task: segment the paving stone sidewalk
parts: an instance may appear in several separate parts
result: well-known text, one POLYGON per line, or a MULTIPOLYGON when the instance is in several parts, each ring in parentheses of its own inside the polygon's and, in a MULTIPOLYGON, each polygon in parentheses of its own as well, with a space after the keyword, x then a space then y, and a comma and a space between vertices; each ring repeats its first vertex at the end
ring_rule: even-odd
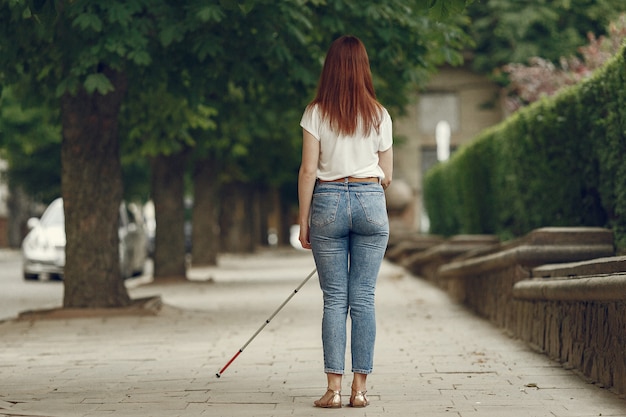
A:
MULTIPOLYGON (((378 330, 374 372, 368 380, 371 405, 363 409, 317 409, 311 405, 325 390, 320 336, 321 296, 316 276, 305 285, 218 379, 215 375, 315 267, 309 252, 284 250, 248 256, 222 256, 219 267, 189 270, 189 283, 136 283, 129 288, 133 298, 161 295, 164 305, 158 314, 103 315, 98 317, 15 320, 0 322, 0 416, 76 417, 315 416, 544 417, 626 416, 626 401, 584 380, 503 333, 450 300, 440 290, 387 262, 382 266, 377 293, 378 330)), ((349 374, 343 384, 343 400, 348 403, 350 382, 349 374)))

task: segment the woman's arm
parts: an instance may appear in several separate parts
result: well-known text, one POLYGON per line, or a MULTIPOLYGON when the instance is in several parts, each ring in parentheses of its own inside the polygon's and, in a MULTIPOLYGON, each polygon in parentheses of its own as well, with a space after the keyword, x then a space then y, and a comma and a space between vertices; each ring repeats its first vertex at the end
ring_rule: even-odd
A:
POLYGON ((298 188, 299 210, 298 220, 300 228, 299 239, 303 248, 307 249, 311 248, 309 236, 309 222, 311 202, 317 174, 320 146, 319 141, 310 133, 303 129, 303 137, 302 160, 299 172, 298 181, 298 188))
POLYGON ((383 171, 385 177, 382 181, 382 185, 385 190, 392 182, 393 168, 393 150, 391 146, 390 148, 382 152, 378 152, 379 158, 379 165, 383 171))

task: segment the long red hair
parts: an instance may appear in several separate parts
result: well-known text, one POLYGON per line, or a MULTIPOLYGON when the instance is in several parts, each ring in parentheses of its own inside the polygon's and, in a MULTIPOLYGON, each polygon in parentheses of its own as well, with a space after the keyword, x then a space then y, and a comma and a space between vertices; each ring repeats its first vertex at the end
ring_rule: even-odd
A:
POLYGON ((353 135, 360 129, 365 136, 374 129, 378 132, 382 117, 382 106, 378 103, 374 89, 368 56, 364 45, 357 37, 346 35, 335 40, 328 50, 318 85, 316 96, 310 105, 318 105, 323 119, 329 121, 332 129, 344 135, 353 135))

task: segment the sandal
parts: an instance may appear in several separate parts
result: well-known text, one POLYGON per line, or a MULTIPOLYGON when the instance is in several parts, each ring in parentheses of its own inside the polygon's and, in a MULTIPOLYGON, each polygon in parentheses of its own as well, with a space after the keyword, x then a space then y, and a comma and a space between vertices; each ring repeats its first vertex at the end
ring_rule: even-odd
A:
POLYGON ((351 407, 360 408, 365 407, 369 405, 369 401, 366 395, 367 390, 359 391, 358 391, 353 388, 352 387, 352 391, 350 399, 349 404, 351 407))
POLYGON ((333 390, 328 388, 326 392, 320 399, 315 401, 314 404, 316 407, 325 408, 341 408, 342 404, 341 403, 341 390, 333 390))

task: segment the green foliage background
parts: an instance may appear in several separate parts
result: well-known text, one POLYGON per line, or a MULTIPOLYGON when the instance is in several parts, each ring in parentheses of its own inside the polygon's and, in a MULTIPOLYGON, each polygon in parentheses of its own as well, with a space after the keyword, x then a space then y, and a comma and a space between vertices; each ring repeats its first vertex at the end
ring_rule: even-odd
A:
MULTIPOLYGON (((258 0, 208 2, 201 0, 170 2, 163 0, 95 0, 87 2, 67 2, 59 0, 12 0, 0 2, 0 89, 19 84, 13 104, 25 113, 32 107, 55 116, 31 123, 45 123, 54 134, 42 135, 34 132, 41 127, 31 126, 28 141, 10 130, 14 113, 4 112, 5 128, 0 125, 0 147, 10 160, 9 170, 20 169, 15 162, 24 155, 20 142, 29 141, 34 145, 23 173, 47 166, 38 159, 57 160, 48 177, 56 179, 55 193, 59 192, 60 129, 58 97, 82 89, 91 94, 106 94, 114 87, 103 71, 103 67, 123 73, 130 85, 120 113, 120 136, 126 198, 146 199, 149 194, 147 158, 192 150, 191 164, 213 154, 222 168, 218 180, 224 182, 264 183, 276 187, 294 185, 300 157, 301 133, 298 122, 304 107, 312 97, 326 49, 336 37, 348 33, 359 36, 367 46, 380 100, 394 113, 400 113, 413 94, 441 64, 461 64, 461 52, 470 41, 461 26, 467 19, 460 15, 468 0, 392 0, 387 2, 342 0, 284 0, 277 2, 258 0)), ((49 201, 36 187, 47 183, 32 180, 33 194, 49 201)), ((31 180, 14 174, 15 183, 31 180)))
POLYGON ((472 21, 467 30, 476 43, 473 53, 474 58, 472 64, 477 71, 497 75, 499 67, 511 63, 527 63, 530 58, 539 56, 557 63, 560 58, 576 52, 577 48, 587 43, 587 34, 592 33, 598 36, 606 34, 607 24, 621 12, 626 11, 626 2, 619 0, 500 0, 478 0, 465 11, 472 21))

